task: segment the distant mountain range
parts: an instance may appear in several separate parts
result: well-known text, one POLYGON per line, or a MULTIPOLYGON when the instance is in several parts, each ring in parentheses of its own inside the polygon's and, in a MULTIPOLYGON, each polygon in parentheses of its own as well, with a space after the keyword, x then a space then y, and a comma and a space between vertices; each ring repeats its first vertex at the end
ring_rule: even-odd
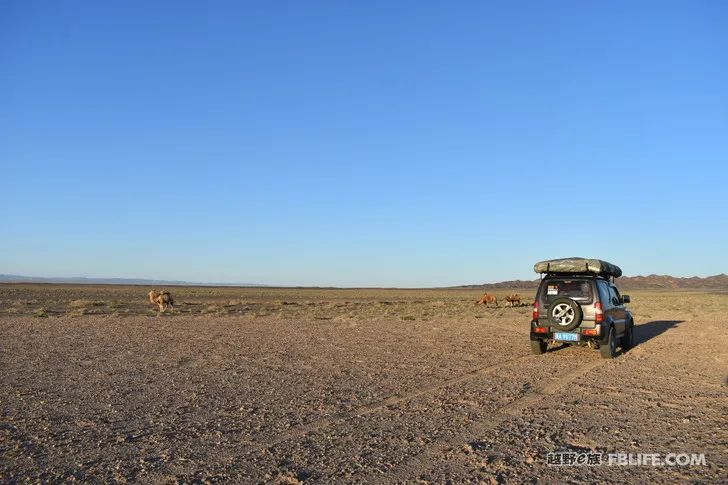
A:
POLYGON ((173 286, 223 286, 246 287, 264 287, 268 285, 236 283, 204 283, 173 280, 164 280, 133 278, 99 278, 77 277, 36 277, 16 275, 0 274, 0 283, 45 283, 78 284, 98 284, 121 285, 173 286))
MULTIPOLYGON (((220 286, 243 287, 266 287, 270 285, 236 283, 203 283, 186 281, 131 278, 98 278, 76 277, 35 277, 15 275, 0 274, 0 283, 46 283, 79 284, 135 285, 158 286, 220 286)), ((728 291, 728 275, 723 274, 706 277, 677 277, 666 275, 632 276, 624 276, 616 280, 620 289, 711 289, 728 291)), ((535 289, 538 285, 539 279, 532 280, 517 280, 489 283, 457 286, 452 288, 486 289, 535 289)))
MULTIPOLYGON (((706 277, 677 277, 666 275, 653 275, 646 276, 624 276, 617 279, 616 282, 620 289, 707 289, 724 290, 728 291, 728 275, 722 274, 706 277)), ((518 289, 535 289, 538 285, 539 279, 532 280, 518 280, 476 285, 468 285, 458 286, 458 288, 505 289, 511 288, 518 289)))

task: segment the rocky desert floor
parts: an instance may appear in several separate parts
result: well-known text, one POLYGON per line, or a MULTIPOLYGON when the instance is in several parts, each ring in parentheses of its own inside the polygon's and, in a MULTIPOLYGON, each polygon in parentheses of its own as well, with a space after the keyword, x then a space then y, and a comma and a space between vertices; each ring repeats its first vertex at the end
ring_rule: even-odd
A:
MULTIPOLYGON (((638 346, 612 360, 602 359, 597 351, 576 347, 554 348, 543 356, 530 355, 528 334, 531 306, 490 308, 472 305, 480 293, 472 290, 346 290, 170 287, 177 303, 175 313, 158 316, 145 299, 150 288, 127 286, 0 285, 0 481, 4 483, 79 481, 105 483, 640 483, 726 483, 728 467, 728 294, 691 292, 631 292, 638 346), (548 466, 547 452, 609 453, 704 453, 706 465, 680 466, 624 465, 548 466)), ((528 303, 534 296, 520 291, 528 303)))

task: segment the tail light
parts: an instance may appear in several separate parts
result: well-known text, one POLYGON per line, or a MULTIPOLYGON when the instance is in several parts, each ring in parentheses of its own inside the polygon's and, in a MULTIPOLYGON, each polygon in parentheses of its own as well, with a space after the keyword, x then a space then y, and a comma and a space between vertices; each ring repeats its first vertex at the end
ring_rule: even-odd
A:
POLYGON ((599 334, 600 328, 601 327, 597 326, 595 328, 591 329, 583 329, 582 332, 583 335, 592 336, 598 336, 599 334))
POLYGON ((548 327, 536 326, 533 329, 534 333, 540 333, 544 334, 548 333, 548 327))
POLYGON ((595 322, 598 323, 602 323, 604 320, 604 315, 601 302, 596 302, 595 305, 595 322))
POLYGON ((535 301, 533 306, 532 319, 534 320, 538 320, 539 316, 539 314, 538 301, 535 301))

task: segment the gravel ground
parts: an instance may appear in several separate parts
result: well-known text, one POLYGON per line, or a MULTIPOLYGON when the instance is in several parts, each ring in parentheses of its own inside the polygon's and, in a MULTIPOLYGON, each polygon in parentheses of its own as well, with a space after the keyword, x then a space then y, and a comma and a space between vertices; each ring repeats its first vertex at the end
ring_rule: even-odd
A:
POLYGON ((65 481, 171 483, 241 482, 250 483, 416 483, 655 483, 725 483, 728 472, 728 323, 728 294, 634 292, 632 308, 637 322, 637 347, 609 362, 596 351, 574 347, 556 348, 542 356, 529 355, 528 336, 529 307, 487 309, 473 304, 478 292, 435 290, 340 290, 178 289, 176 314, 157 316, 143 301, 147 288, 28 285, 0 285, 0 410, 0 482, 65 481), (705 466, 547 466, 546 453, 559 451, 609 453, 705 453, 705 466))

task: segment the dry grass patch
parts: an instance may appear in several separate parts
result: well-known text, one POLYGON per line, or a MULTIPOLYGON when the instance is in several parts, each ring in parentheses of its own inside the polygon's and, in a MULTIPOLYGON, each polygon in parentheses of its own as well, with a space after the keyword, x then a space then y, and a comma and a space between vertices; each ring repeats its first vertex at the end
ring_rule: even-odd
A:
POLYGON ((36 317, 40 318, 44 318, 49 317, 45 308, 40 308, 36 310, 33 315, 36 317))
POLYGON ((70 302, 68 307, 75 308, 82 308, 92 306, 105 306, 107 302, 96 300, 98 301, 83 299, 78 299, 70 302))

